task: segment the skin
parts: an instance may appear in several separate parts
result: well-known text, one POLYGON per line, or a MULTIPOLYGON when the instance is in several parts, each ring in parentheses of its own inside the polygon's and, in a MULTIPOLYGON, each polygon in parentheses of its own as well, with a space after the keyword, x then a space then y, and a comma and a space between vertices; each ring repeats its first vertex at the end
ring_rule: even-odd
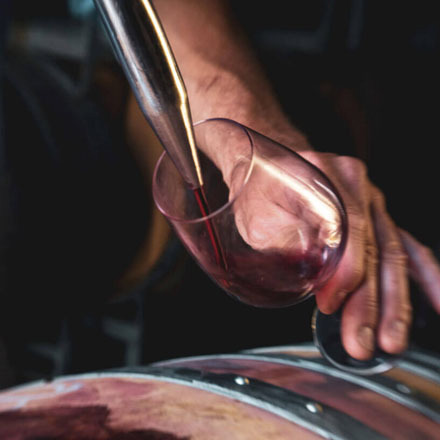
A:
POLYGON ((345 348, 355 358, 368 360, 377 344, 388 353, 401 353, 407 346, 412 313, 409 295, 408 280, 409 274, 421 285, 436 311, 440 314, 440 268, 431 251, 406 232, 398 228, 388 214, 383 194, 369 179, 365 164, 356 158, 314 151, 303 134, 295 127, 283 112, 275 97, 270 84, 253 54, 250 46, 228 9, 227 1, 221 0, 155 0, 154 4, 171 45, 187 89, 192 115, 195 121, 213 117, 226 117, 237 121, 289 147, 320 168, 330 179, 339 191, 347 210, 349 226, 347 247, 335 275, 316 294, 317 305, 323 313, 332 313, 343 306, 342 337, 345 348))

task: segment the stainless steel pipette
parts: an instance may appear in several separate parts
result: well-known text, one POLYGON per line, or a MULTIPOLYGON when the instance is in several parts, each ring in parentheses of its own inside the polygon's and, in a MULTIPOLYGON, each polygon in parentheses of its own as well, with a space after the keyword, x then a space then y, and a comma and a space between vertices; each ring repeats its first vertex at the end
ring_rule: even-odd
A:
POLYGON ((149 0, 93 0, 103 20, 116 54, 143 113, 183 178, 191 188, 201 187, 203 183, 197 154, 187 93, 175 59, 155 10, 149 0))

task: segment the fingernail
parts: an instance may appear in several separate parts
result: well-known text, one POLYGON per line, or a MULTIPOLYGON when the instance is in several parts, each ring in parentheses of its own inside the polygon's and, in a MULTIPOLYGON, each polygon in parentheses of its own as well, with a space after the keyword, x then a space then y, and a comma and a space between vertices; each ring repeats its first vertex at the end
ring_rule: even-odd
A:
POLYGON ((388 330, 389 337, 395 342, 401 344, 405 342, 406 342, 407 329, 407 325, 402 321, 401 320, 397 320, 392 322, 388 330))
POLYGON ((371 352, 373 352, 375 348, 375 337, 374 332, 372 328, 367 326, 364 326, 359 329, 357 337, 358 342, 362 347, 371 352))

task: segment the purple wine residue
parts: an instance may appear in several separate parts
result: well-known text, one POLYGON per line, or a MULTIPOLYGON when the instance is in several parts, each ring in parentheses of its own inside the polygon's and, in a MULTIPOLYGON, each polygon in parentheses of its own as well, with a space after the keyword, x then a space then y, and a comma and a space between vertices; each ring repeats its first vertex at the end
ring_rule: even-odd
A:
POLYGON ((149 429, 140 429, 128 430, 116 429, 109 426, 109 418, 110 412, 109 408, 103 405, 92 405, 80 407, 64 406, 55 408, 29 409, 6 411, 0 413, 0 439, 6 439, 13 438, 19 440, 88 440, 92 439, 99 440, 190 440, 189 437, 181 437, 171 433, 149 429))

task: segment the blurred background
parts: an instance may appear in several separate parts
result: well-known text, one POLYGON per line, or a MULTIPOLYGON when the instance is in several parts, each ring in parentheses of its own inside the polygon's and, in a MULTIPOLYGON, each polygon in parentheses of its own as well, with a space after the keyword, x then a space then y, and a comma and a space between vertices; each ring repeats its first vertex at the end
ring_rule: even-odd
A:
MULTIPOLYGON (((129 91, 90 0, 42 0, 38 2, 0 0, 0 387, 65 374, 137 365, 174 357, 234 351, 247 348, 301 343, 311 340, 310 322, 314 299, 287 309, 263 310, 247 307, 228 297, 204 275, 171 233, 158 261, 134 282, 121 288, 120 282, 142 247, 155 219, 148 176, 140 169, 126 135, 125 117, 129 91)), ((282 1, 260 2, 237 0, 231 3, 248 33, 284 107, 294 123, 305 132, 316 149, 357 156, 367 163, 371 179, 384 191, 393 219, 440 255, 437 200, 439 187, 438 148, 440 20, 435 1, 379 2, 360 0, 282 1)), ((412 332, 413 345, 440 353, 439 320, 414 284, 412 293, 416 316, 412 332)), ((157 142, 152 138, 145 143, 157 149, 157 142)))

